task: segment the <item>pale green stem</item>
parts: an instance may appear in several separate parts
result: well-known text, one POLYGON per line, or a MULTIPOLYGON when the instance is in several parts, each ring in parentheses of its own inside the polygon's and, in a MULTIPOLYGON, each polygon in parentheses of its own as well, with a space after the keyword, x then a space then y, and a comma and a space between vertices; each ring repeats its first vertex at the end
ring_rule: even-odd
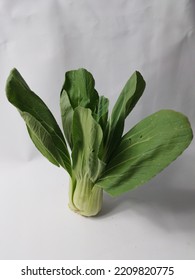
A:
POLYGON ((103 197, 103 191, 101 188, 95 187, 93 182, 86 176, 83 177, 83 178, 75 180, 76 179, 70 179, 69 194, 69 205, 70 209, 84 216, 94 216, 98 214, 101 209, 102 205, 103 197))

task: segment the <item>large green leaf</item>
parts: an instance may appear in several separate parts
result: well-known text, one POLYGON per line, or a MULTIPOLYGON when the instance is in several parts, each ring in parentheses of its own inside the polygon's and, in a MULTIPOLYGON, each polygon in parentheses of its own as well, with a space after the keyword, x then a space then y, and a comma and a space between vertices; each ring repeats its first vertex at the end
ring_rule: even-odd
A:
POLYGON ((64 89, 65 90, 69 97, 70 102, 73 109, 74 109, 79 106, 85 107, 86 108, 90 108, 93 113, 98 103, 98 99, 99 99, 97 91, 95 89, 95 82, 93 77, 92 74, 85 69, 81 68, 81 69, 69 71, 65 73, 65 81, 62 89, 62 93, 64 89))
POLYGON ((114 196, 119 195, 125 192, 145 183, 171 163, 174 160, 187 148, 191 141, 193 136, 189 121, 185 116, 180 113, 170 110, 162 110, 151 115, 140 122, 125 135, 124 136, 119 146, 115 151, 111 160, 101 178, 97 181, 97 185, 102 188, 110 194, 114 196))
POLYGON ((126 84, 118 98, 112 112, 110 120, 110 128, 107 143, 107 155, 108 161, 114 150, 118 145, 120 141, 122 134, 123 134, 125 118, 127 117, 138 101, 139 99, 142 95, 145 88, 145 82, 141 74, 137 71, 135 71, 126 84))
POLYGON ((104 166, 103 162, 99 158, 99 152, 102 142, 102 131, 100 125, 96 122, 92 116, 91 110, 86 108, 81 107, 77 107, 74 111, 73 122, 73 150, 72 152, 73 168, 75 175, 78 180, 87 177, 93 182, 97 179, 104 166))
POLYGON ((97 109, 99 97, 97 92, 95 89, 95 82, 93 77, 91 73, 86 70, 82 68, 81 69, 69 71, 65 73, 65 80, 62 89, 60 97, 60 103, 62 122, 65 135, 69 145, 72 150, 72 132, 73 112, 76 107, 80 106, 86 108, 90 108, 94 113, 97 109))
POLYGON ((65 141, 62 133, 55 119, 50 111, 43 101, 33 92, 30 89, 20 74, 16 69, 13 69, 10 74, 7 81, 6 88, 6 92, 8 100, 17 108, 22 116, 26 122, 30 136, 35 145, 43 155, 49 159, 53 163, 57 165, 59 164, 62 166, 71 174, 71 165, 70 158, 65 141), (55 145, 56 149, 53 149, 55 145))

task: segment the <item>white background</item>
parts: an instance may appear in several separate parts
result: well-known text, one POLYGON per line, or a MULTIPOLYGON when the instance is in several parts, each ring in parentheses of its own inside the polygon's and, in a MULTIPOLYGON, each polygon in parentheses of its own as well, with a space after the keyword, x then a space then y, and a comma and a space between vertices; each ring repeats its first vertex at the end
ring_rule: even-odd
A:
POLYGON ((65 71, 82 67, 86 68, 94 74, 98 92, 110 98, 112 106, 123 86, 133 71, 138 70, 142 73, 147 83, 144 95, 125 124, 127 129, 146 116, 162 108, 171 108, 182 112, 188 116, 195 132, 195 1, 191 0, 103 0, 14 0, 0 0, 0 172, 0 259, 195 259, 195 183, 194 176, 195 146, 194 141, 180 158, 147 184, 114 200, 105 194, 103 211, 97 218, 84 218, 68 210, 68 176, 63 170, 54 166, 41 156, 30 141, 23 121, 14 107, 5 98, 5 82, 10 70, 15 67, 19 70, 29 85, 46 103, 60 124, 59 95, 65 71))

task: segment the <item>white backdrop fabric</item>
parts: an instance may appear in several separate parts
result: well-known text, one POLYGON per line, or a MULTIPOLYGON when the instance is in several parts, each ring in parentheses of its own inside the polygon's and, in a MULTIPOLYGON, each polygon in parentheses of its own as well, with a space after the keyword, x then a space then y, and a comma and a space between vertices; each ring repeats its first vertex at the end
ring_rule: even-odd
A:
POLYGON ((147 84, 146 91, 126 123, 126 130, 146 116, 162 108, 174 109, 187 115, 195 132, 195 1, 191 0, 82 0, 78 1, 74 0, 0 0, 0 184, 0 259, 195 259, 195 185, 194 174, 195 148, 194 141, 181 157, 146 185, 115 199, 105 195, 102 213, 97 218, 84 218, 68 210, 68 177, 63 170, 53 166, 41 156, 31 142, 22 119, 14 107, 9 104, 5 96, 5 82, 10 71, 14 66, 19 70, 29 85, 46 103, 60 124, 59 97, 65 71, 82 67, 87 69, 94 75, 98 92, 110 98, 112 107, 120 91, 129 77, 137 69, 143 74, 147 84))

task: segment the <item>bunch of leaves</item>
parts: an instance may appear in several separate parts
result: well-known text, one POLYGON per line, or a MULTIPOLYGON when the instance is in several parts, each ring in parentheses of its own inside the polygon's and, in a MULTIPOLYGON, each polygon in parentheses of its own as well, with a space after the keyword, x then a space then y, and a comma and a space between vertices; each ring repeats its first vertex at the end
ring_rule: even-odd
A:
POLYGON ((119 195, 145 183, 171 163, 175 159, 187 148, 191 141, 193 136, 191 127, 187 117, 180 113, 172 110, 161 110, 147 117, 134 126, 130 131, 123 135, 125 120, 132 110, 144 92, 145 86, 145 82, 142 76, 138 71, 134 72, 122 90, 116 102, 110 115, 108 114, 109 104, 109 100, 103 96, 99 96, 95 88, 95 82, 93 76, 86 69, 80 69, 66 72, 65 79, 60 96, 60 103, 63 131, 62 132, 53 115, 46 105, 29 87, 17 70, 13 69, 8 78, 6 86, 6 92, 8 100, 16 107, 26 124, 28 132, 33 142, 37 148, 49 161, 58 166, 62 166, 69 174, 72 179, 76 182, 87 177, 92 183, 91 188, 100 188, 113 196, 119 195))

